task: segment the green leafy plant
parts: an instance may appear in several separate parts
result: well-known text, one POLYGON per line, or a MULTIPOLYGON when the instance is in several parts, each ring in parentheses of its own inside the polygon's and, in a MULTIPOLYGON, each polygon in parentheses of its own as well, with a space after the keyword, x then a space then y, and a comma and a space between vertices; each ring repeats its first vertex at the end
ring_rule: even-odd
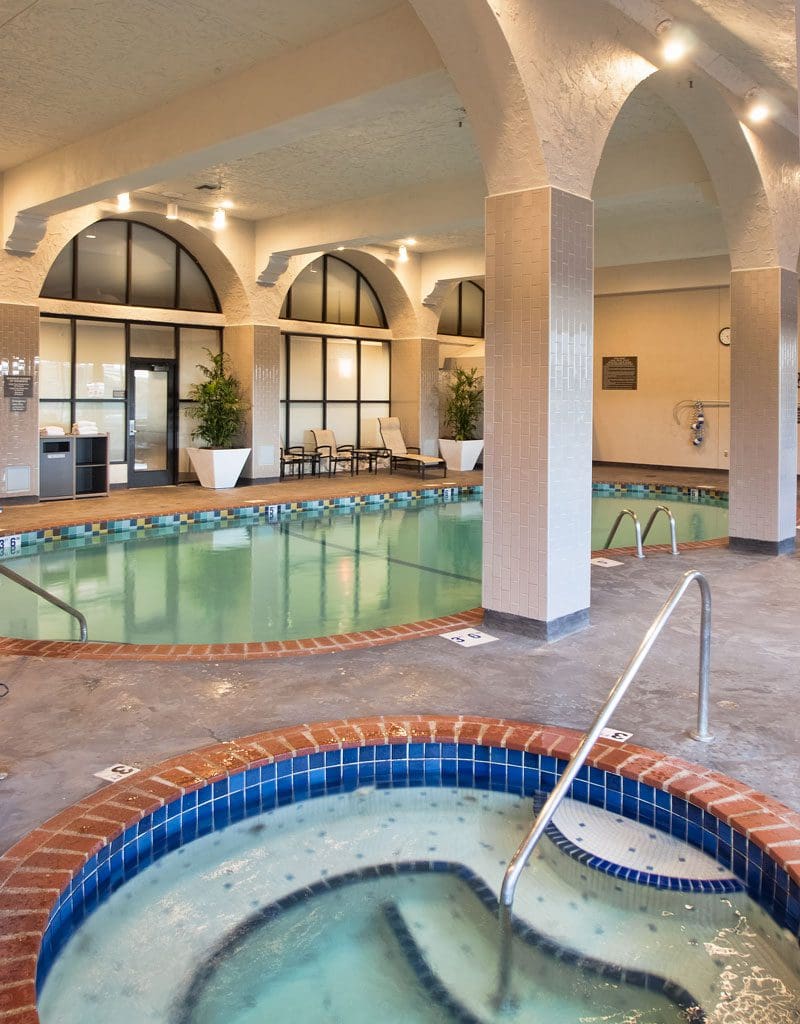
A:
POLYGON ((230 372, 230 357, 224 352, 215 353, 205 348, 211 365, 197 364, 205 379, 191 386, 189 398, 196 404, 188 409, 190 416, 199 422, 191 437, 204 441, 207 448, 231 448, 235 437, 241 430, 248 407, 242 398, 238 379, 230 372))
POLYGON ((474 440, 478 420, 482 411, 484 390, 482 378, 476 366, 468 371, 458 367, 453 370, 447 386, 447 398, 445 410, 445 425, 451 431, 455 440, 474 440))

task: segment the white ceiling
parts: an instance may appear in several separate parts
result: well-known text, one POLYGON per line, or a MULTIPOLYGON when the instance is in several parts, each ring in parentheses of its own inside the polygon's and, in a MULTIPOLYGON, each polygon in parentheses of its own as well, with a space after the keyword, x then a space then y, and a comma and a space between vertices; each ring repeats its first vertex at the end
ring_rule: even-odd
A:
POLYGON ((0 0, 0 171, 159 105, 189 90, 244 69, 261 60, 298 47, 376 15, 396 5, 395 0, 182 0, 0 0))
MULTIPOLYGON (((386 11, 399 0, 0 0, 0 170, 164 103, 182 93, 386 11)), ((148 188, 146 194, 200 208, 218 205, 220 194, 196 192, 195 185, 222 177, 236 214, 247 219, 270 217, 452 179, 483 178, 469 123, 459 114, 460 100, 445 73, 429 76, 428 94, 415 108, 387 109, 358 126, 322 132, 298 143, 148 188)), ((794 4, 789 0, 668 0, 671 16, 691 26, 700 38, 792 107, 796 101, 794 4)), ((673 217, 675 224, 702 223, 708 248, 719 249, 722 227, 712 190, 699 188, 697 166, 687 166, 685 181, 661 185, 654 165, 652 187, 640 187, 624 201, 598 191, 597 218, 599 246, 617 230, 639 257, 648 237, 664 236, 663 226, 673 217)), ((634 147, 646 178, 651 139, 657 134, 687 141, 681 121, 645 86, 638 88, 623 110, 608 142, 607 155, 634 147)), ((463 229, 420 238, 420 251, 471 245, 478 240, 473 218, 463 229)), ((687 248, 697 248, 697 233, 687 233, 687 248)), ((679 232, 673 231, 671 246, 679 248, 679 232)))
POLYGON ((473 177, 482 180, 482 169, 469 125, 460 109, 460 101, 445 71, 426 77, 426 98, 412 107, 387 107, 379 116, 357 124, 321 132, 300 142, 225 165, 212 167, 191 176, 150 187, 140 195, 176 200, 191 208, 214 208, 225 197, 235 203, 234 215, 252 220, 278 216, 307 209, 451 179, 473 177), (221 180, 225 186, 222 192, 196 191, 199 184, 221 180))

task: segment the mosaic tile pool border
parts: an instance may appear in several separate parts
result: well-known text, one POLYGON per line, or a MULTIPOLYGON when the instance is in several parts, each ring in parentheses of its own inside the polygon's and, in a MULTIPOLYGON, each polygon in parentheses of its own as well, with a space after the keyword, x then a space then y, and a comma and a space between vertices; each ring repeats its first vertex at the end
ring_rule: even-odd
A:
MULTIPOLYGON (((581 741, 582 733, 556 727, 468 716, 406 716, 336 721, 267 732, 183 754, 91 794, 24 837, 0 859, 0 1024, 39 1024, 35 1007, 37 968, 41 977, 75 924, 122 882, 169 850, 231 822, 295 800, 363 785, 461 785, 527 794, 550 789, 581 741)), ((570 795, 663 830, 704 850, 745 882, 748 893, 797 936, 800 927, 800 815, 771 798, 710 769, 632 745, 599 740, 570 795)))
MULTIPOLYGON (((105 536, 117 533, 131 535, 169 527, 225 522, 236 519, 254 520, 260 517, 268 521, 280 521, 297 513, 326 511, 337 509, 375 508, 399 502, 433 498, 445 501, 465 495, 482 495, 483 485, 438 485, 395 491, 384 491, 371 494, 313 499, 273 504, 259 501, 246 505, 207 510, 188 511, 98 520, 20 532, 20 549, 40 546, 46 543, 105 536)), ((593 496, 627 496, 643 499, 662 497, 696 498, 699 503, 727 504, 728 492, 714 488, 656 484, 599 483, 593 483, 593 496)), ((0 530, 0 538, 12 536, 12 532, 0 530)))
MULTIPOLYGON (((261 501, 225 508, 177 512, 99 520, 22 532, 13 536, 20 536, 20 549, 33 548, 49 543, 117 534, 143 534, 155 529, 227 522, 241 519, 251 521, 262 517, 266 522, 283 521, 299 513, 338 510, 353 510, 365 507, 375 508, 396 503, 426 499, 437 499, 444 502, 466 495, 478 495, 483 493, 483 485, 422 487, 397 491, 386 491, 369 494, 313 499, 273 504, 261 501)), ((0 531, 0 537, 12 536, 12 533, 0 531)), ((7 556, 12 560, 17 555, 7 556)))

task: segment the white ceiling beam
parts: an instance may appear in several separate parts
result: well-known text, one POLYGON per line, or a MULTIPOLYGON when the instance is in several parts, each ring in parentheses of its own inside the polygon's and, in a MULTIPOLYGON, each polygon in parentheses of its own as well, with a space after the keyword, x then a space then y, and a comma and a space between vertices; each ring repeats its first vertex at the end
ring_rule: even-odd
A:
POLYGON ((382 15, 291 52, 260 63, 238 74, 187 93, 155 109, 11 169, 4 174, 4 236, 8 252, 33 253, 50 216, 226 162, 289 144, 326 129, 362 122, 396 105, 414 104, 425 94, 425 76, 442 73, 441 60, 426 31, 408 6, 401 5, 382 15))
POLYGON ((256 231, 256 263, 258 284, 273 286, 286 269, 291 256, 322 251, 332 251, 338 247, 355 248, 392 243, 405 237, 442 233, 468 227, 483 226, 485 186, 481 178, 472 177, 458 181, 449 181, 345 202, 318 209, 307 210, 259 222, 256 231))

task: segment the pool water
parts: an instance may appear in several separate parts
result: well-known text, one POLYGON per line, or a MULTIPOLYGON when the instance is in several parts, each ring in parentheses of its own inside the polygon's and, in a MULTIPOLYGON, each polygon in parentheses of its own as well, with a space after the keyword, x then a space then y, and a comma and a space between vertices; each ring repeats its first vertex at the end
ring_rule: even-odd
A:
MULTIPOLYGON (((38 554, 14 557, 13 568, 80 610, 88 618, 89 640, 147 644, 199 644, 298 639, 347 633, 433 618, 481 606, 481 500, 463 497, 456 500, 419 499, 372 510, 343 509, 297 514, 278 522, 232 520, 225 523, 156 528, 140 533, 60 541, 38 554)), ((77 639, 77 624, 64 613, 6 580, 0 580, 0 633, 32 639, 77 639)), ((674 502, 679 541, 725 535, 727 510, 713 506, 674 502)), ((601 546, 620 507, 635 507, 643 522, 657 501, 595 497, 592 547, 601 546)), ((663 543, 669 538, 664 516, 653 527, 652 542, 663 543)), ((633 530, 628 520, 616 536, 621 546, 633 543, 633 530)))
MULTIPOLYGON (((800 959, 796 941, 743 893, 718 894, 661 890, 590 869, 544 839, 518 885, 515 913, 533 928, 537 942, 515 938, 512 984, 517 1009, 500 1013, 493 1008, 497 963, 496 896, 508 858, 531 823, 531 801, 507 793, 423 787, 404 789, 363 789, 285 806, 203 837, 163 857, 120 888, 81 925, 53 964, 39 998, 42 1024, 247 1024, 278 1019, 370 1024, 442 1024, 452 1020, 548 1024, 671 1024, 692 1019, 674 991, 690 995, 710 1024, 788 1024, 800 1015, 800 959), (464 865, 460 870, 429 870, 436 865, 464 865)), ((706 860, 709 876, 720 869, 716 862, 679 841, 661 837, 686 851, 697 871, 698 859, 706 860)))

